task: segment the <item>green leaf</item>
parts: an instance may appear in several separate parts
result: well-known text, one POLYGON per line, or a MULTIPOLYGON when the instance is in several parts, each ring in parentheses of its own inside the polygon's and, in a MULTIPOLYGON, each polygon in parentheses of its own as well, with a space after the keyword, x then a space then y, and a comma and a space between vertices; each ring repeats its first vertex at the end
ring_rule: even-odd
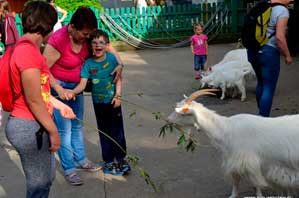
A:
POLYGON ((145 94, 142 93, 137 93, 138 96, 141 97, 145 94))
POLYGON ((193 152, 195 150, 195 146, 196 146, 194 141, 190 140, 189 141, 186 147, 186 150, 189 151, 193 152))
POLYGON ((156 120, 160 120, 162 116, 161 113, 162 112, 154 112, 151 114, 153 114, 156 120))
POLYGON ((134 166, 138 165, 138 163, 140 159, 138 156, 128 155, 127 154, 127 159, 129 163, 130 163, 134 166))
POLYGON ((184 133, 183 135, 182 133, 177 142, 177 145, 184 145, 186 141, 184 133))
POLYGON ((133 111, 130 115, 129 113, 129 118, 130 118, 136 115, 137 114, 135 110, 134 113, 133 111))
POLYGON ((168 131, 171 133, 173 132, 174 126, 175 124, 170 122, 166 122, 165 125, 163 125, 160 129, 159 137, 163 137, 164 138, 166 134, 167 130, 168 131))

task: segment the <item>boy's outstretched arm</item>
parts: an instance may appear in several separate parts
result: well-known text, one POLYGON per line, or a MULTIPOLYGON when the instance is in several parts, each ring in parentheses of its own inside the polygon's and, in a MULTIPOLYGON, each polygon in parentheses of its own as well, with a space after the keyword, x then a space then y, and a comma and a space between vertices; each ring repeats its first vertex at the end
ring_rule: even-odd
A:
POLYGON ((80 93, 85 89, 88 79, 86 78, 81 78, 80 82, 72 91, 74 94, 74 98, 75 96, 76 95, 80 93))

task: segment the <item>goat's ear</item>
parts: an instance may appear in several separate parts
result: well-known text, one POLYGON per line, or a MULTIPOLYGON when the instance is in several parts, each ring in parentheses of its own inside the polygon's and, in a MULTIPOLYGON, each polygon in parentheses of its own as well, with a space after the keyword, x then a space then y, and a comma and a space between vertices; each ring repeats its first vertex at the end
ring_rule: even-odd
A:
POLYGON ((186 99, 188 98, 184 93, 183 97, 186 99))

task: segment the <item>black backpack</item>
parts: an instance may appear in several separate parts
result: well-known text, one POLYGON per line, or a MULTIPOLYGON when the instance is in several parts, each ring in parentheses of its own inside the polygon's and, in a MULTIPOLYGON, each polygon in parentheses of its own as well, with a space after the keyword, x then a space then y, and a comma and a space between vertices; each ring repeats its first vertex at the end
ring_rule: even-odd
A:
POLYGON ((244 23, 241 34, 241 38, 243 46, 248 49, 252 49, 257 51, 264 45, 268 42, 271 37, 275 35, 275 32, 269 36, 266 35, 268 25, 270 21, 271 14, 272 8, 273 7, 277 5, 281 5, 285 6, 285 5, 278 3, 272 3, 265 1, 260 1, 249 11, 245 18, 244 23))

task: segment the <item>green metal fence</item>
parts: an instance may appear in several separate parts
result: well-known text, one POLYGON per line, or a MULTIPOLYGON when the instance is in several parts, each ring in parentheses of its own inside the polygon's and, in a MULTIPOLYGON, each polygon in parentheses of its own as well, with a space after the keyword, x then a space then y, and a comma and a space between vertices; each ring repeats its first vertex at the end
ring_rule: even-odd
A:
MULTIPOLYGON (((165 7, 154 7, 143 9, 128 8, 114 9, 107 9, 103 12, 109 16, 119 25, 130 34, 138 38, 160 38, 179 37, 191 35, 193 32, 193 28, 192 24, 195 22, 200 22, 204 24, 209 20, 216 11, 218 5, 216 3, 212 4, 186 5, 180 5, 165 7)), ((107 24, 102 23, 100 28, 107 29, 107 24)))
MULTIPOLYGON (((189 36, 193 34, 193 28, 192 24, 195 22, 201 22, 204 26, 208 23, 213 24, 218 27, 218 31, 222 33, 235 33, 239 31, 245 11, 245 10, 238 5, 233 3, 229 4, 219 3, 210 3, 206 4, 190 5, 179 5, 164 7, 156 6, 141 9, 129 8, 119 8, 105 9, 100 12, 96 9, 92 8, 98 20, 98 27, 109 32, 111 40, 120 40, 119 36, 111 28, 119 27, 126 31, 129 34, 140 39, 152 39, 157 38, 161 39, 170 38, 177 38, 189 36), (101 16, 109 16, 113 21, 108 23, 101 20, 101 16), (228 8, 229 10, 224 18, 224 8, 228 8), (114 25, 110 23, 115 23, 114 25)), ((22 35, 22 29, 20 15, 16 14, 16 19, 17 29, 19 30, 19 34, 22 35)), ((64 25, 69 23, 73 13, 69 10, 68 16, 63 23, 64 25)))

